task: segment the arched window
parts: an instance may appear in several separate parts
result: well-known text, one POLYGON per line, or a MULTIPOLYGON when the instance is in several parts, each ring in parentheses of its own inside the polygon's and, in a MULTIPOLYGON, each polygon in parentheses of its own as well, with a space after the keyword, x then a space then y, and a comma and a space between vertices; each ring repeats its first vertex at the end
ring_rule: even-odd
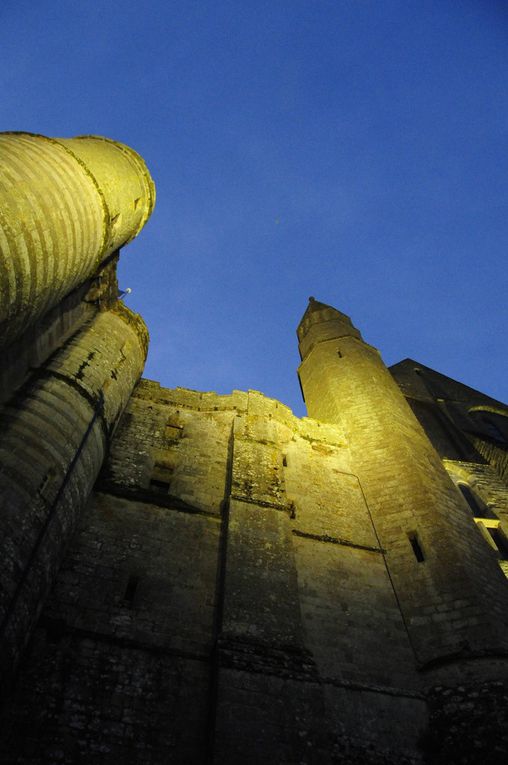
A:
POLYGON ((492 416, 483 415, 481 419, 484 425, 488 432, 494 439, 506 444, 507 439, 494 420, 492 416))
POLYGON ((503 416, 502 414, 483 409, 473 409, 469 414, 481 435, 481 431, 490 438, 504 444, 508 444, 508 417, 503 416))
POLYGON ((480 518, 490 518, 494 516, 491 512, 477 496, 473 491, 469 485, 461 482, 457 484, 458 487, 464 499, 465 499, 471 510, 473 517, 480 518))

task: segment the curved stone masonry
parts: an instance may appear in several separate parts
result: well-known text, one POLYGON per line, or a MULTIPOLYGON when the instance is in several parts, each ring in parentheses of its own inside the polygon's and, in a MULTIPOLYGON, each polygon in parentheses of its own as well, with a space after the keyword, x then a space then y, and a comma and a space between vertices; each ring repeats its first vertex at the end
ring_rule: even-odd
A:
POLYGON ((382 361, 378 351, 364 342, 347 317, 334 309, 312 300, 298 330, 302 360, 299 374, 309 414, 319 420, 341 425, 349 442, 353 463, 363 489, 380 545, 386 552, 386 563, 418 665, 423 667, 464 654, 480 655, 506 652, 508 648, 506 633, 508 596, 505 580, 487 545, 476 545, 477 532, 459 495, 449 478, 435 449, 382 361))
POLYGON ((148 344, 147 330, 140 317, 121 305, 112 310, 99 313, 91 323, 71 338, 30 383, 4 409, 1 416, 2 440, 0 447, 0 503, 2 518, 2 548, 4 552, 1 564, 2 598, 0 602, 1 663, 3 680, 7 680, 25 646, 59 566, 65 546, 73 532, 104 460, 108 439, 127 403, 131 393, 142 372, 148 344))
POLYGON ((96 136, 87 136, 69 139, 56 139, 28 133, 1 133, 0 138, 0 345, 5 347, 74 289, 94 274, 101 263, 113 252, 136 236, 149 218, 155 204, 155 187, 144 161, 136 152, 119 142, 96 136))

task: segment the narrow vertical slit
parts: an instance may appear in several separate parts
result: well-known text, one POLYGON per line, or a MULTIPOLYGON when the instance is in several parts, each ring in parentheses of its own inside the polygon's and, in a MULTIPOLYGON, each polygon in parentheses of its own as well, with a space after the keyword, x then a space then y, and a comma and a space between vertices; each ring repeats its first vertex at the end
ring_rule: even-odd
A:
POLYGON ((417 532, 408 532, 408 538, 410 543, 417 562, 424 562, 425 558, 417 532))
POLYGON ((128 580, 123 599, 127 605, 132 606, 139 582, 139 576, 131 575, 128 580))

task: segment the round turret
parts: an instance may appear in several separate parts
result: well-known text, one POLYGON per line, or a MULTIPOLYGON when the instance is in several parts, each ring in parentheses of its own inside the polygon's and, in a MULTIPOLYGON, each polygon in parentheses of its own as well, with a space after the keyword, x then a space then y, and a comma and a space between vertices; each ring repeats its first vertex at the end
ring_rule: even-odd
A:
POLYGON ((55 139, 27 133, 2 133, 0 137, 0 344, 4 347, 39 319, 66 295, 93 275, 108 256, 138 234, 152 212, 155 199, 155 187, 142 158, 126 145, 102 137, 90 136, 68 139, 55 139))

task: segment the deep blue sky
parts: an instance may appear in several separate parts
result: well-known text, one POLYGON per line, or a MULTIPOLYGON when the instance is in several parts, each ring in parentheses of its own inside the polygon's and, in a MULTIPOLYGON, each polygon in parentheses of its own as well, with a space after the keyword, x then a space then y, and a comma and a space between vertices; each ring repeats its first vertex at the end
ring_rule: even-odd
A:
POLYGON ((508 398, 506 249, 508 237, 508 4, 502 0, 177 0, 103 0, 2 0, 0 11, 0 129, 34 131, 57 137, 96 132, 126 142, 143 155, 157 183, 158 201, 153 217, 138 239, 124 251, 120 284, 134 289, 127 303, 145 317, 153 341, 145 374, 169 387, 178 385, 204 390, 258 389, 304 413, 295 372, 298 361, 295 329, 311 294, 351 315, 367 341, 378 347, 388 365, 409 356, 504 401, 508 398))

